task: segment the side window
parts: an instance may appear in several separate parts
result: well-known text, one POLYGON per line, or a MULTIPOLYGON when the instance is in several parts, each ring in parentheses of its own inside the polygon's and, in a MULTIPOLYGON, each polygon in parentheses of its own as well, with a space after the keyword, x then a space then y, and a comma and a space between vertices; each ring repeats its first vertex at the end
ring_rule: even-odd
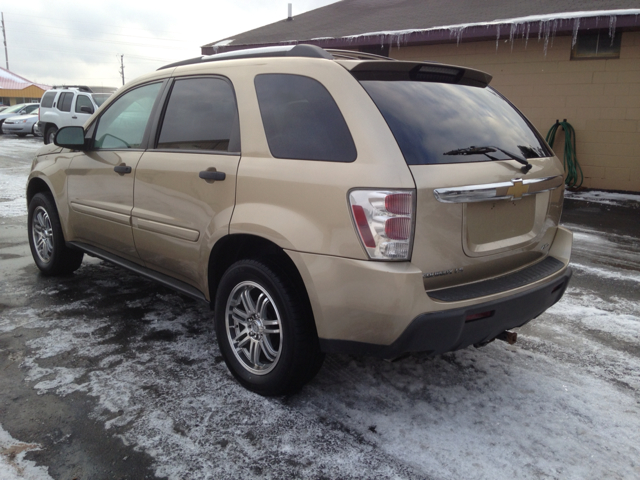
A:
POLYGON ((94 143, 94 149, 112 149, 135 148, 140 147, 153 106, 160 91, 162 83, 155 83, 130 90, 111 104, 108 109, 99 117, 94 143))
POLYGON ((30 105, 25 108, 26 113, 31 113, 39 108, 39 105, 30 105))
POLYGON ((324 86, 315 80, 304 76, 285 74, 262 74, 255 77, 255 84, 263 125, 271 153, 275 158, 334 161, 339 162, 350 162, 356 159, 357 153, 352 137, 344 119, 336 103, 324 86))
POLYGON ((51 108, 57 92, 51 91, 50 92, 46 92, 43 96, 41 102, 41 106, 45 108, 51 108))
POLYGON ((60 94, 57 105, 57 107, 60 111, 69 112, 71 111, 71 105, 73 98, 74 93, 70 92, 65 92, 60 94))
POLYGON ((95 111, 92 103, 88 96, 84 95, 78 95, 76 100, 75 111, 76 113, 91 114, 95 111), (88 107, 88 111, 86 108, 83 112, 82 107, 88 107))
POLYGON ((203 150, 233 152, 240 152, 238 113, 234 92, 230 83, 222 78, 209 77, 177 79, 173 86, 164 116, 157 145, 158 149, 203 150))

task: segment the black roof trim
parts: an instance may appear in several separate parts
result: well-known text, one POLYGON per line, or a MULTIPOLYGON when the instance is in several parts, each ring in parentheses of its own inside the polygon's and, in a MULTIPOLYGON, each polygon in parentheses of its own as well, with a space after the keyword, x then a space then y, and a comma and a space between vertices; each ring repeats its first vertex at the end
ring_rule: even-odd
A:
POLYGON ((330 53, 323 49, 314 45, 302 44, 297 45, 254 48, 241 50, 236 50, 228 52, 206 56, 197 57, 166 65, 157 69, 159 70, 187 65, 226 60, 254 58, 277 57, 301 57, 331 59, 335 58, 330 53))
POLYGON ((380 55, 369 53, 350 50, 336 49, 325 49, 325 51, 331 54, 334 59, 353 60, 377 60, 398 61, 392 58, 380 55))

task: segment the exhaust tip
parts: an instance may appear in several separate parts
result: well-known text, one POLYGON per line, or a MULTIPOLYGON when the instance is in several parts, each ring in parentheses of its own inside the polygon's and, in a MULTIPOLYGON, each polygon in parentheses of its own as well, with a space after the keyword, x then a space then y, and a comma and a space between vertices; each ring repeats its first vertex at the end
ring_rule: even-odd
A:
POLYGON ((501 333, 495 338, 506 342, 510 345, 514 345, 516 343, 517 339, 517 333, 515 332, 505 331, 501 333))

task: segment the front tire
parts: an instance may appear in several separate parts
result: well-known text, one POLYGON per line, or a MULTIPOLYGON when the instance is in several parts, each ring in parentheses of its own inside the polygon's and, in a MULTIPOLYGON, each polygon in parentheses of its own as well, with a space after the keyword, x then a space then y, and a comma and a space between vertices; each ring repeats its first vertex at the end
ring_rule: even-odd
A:
POLYGON ((58 214, 52 196, 42 193, 38 193, 30 200, 28 215, 28 228, 29 244, 35 263, 44 275, 52 276, 69 274, 78 269, 83 261, 83 252, 71 249, 66 246, 58 214))
POLYGON ((254 260, 242 260, 232 265, 223 275, 217 293, 215 307, 215 322, 216 332, 222 355, 231 373, 245 388, 264 396, 284 395, 294 393, 315 376, 322 364, 324 356, 320 351, 314 320, 308 303, 290 279, 276 267, 254 260))

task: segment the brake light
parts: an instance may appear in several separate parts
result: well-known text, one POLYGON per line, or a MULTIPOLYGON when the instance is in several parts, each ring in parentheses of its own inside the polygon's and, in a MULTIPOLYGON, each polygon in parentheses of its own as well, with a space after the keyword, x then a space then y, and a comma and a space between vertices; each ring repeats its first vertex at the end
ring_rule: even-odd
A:
POLYGON ((406 191, 352 190, 349 195, 349 200, 355 226, 361 241, 370 258, 380 260, 409 260, 413 238, 414 212, 414 192, 406 191))

